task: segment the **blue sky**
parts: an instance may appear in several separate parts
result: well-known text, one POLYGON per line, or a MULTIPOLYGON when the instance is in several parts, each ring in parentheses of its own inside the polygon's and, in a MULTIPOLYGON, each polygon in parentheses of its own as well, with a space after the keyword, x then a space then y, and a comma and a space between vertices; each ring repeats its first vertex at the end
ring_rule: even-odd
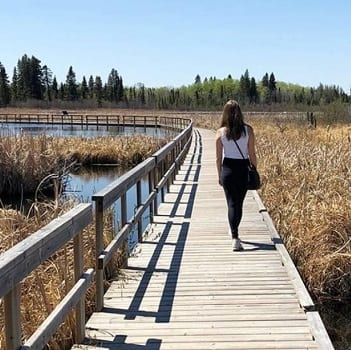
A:
POLYGON ((61 1, 33 0, 2 0, 0 6, 1 35, 0 40, 0 60, 11 80, 16 61, 25 54, 36 57, 49 67, 59 82, 65 81, 68 70, 71 64, 79 82, 84 76, 99 75, 105 83, 112 68, 116 69, 123 78, 125 86, 131 86, 140 82, 149 87, 189 85, 193 83, 195 76, 225 78, 229 74, 238 80, 247 68, 251 76, 260 81, 264 74, 273 72, 277 80, 308 86, 317 86, 321 83, 329 85, 339 85, 348 93, 351 87, 350 61, 351 55, 351 0, 204 0, 146 0, 105 0, 97 1, 85 0, 61 1))

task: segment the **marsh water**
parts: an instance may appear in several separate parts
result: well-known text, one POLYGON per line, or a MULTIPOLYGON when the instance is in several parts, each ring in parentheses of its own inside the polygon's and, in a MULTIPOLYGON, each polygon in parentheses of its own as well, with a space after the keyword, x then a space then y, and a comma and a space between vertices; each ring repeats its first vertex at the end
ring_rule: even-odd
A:
POLYGON ((117 126, 109 125, 111 126, 82 125, 60 125, 44 124, 22 123, 21 124, 15 123, 0 123, 1 131, 1 136, 14 135, 20 135, 20 134, 36 136, 42 134, 59 137, 87 137, 89 138, 101 136, 131 135, 138 134, 144 134, 160 138, 168 136, 173 133, 171 131, 159 127, 129 126, 117 126))
MULTIPOLYGON (((41 124, 21 124, 10 123, 1 125, 1 136, 22 134, 36 136, 42 134, 49 136, 62 137, 86 137, 90 138, 104 136, 132 135, 145 134, 153 137, 160 138, 175 136, 174 132, 157 127, 108 126, 101 126, 97 127, 92 125, 84 126, 76 126, 41 124)), ((80 169, 67 175, 65 179, 65 188, 63 194, 63 199, 74 198, 81 202, 92 202, 92 195, 101 190, 112 182, 116 180, 122 175, 130 169, 117 166, 98 166, 80 169)), ((135 186, 127 192, 127 218, 131 219, 136 207, 136 191, 135 186)), ((117 228, 120 222, 120 201, 116 201, 114 208, 114 227, 117 228)), ((146 199, 148 195, 148 179, 146 178, 141 181, 142 201, 146 199)), ((130 250, 134 247, 138 239, 136 230, 130 236, 128 240, 130 250)), ((148 210, 144 213, 142 220, 142 228, 144 231, 149 222, 149 213, 148 210)), ((26 201, 22 199, 11 204, 18 208, 20 202, 22 207, 26 201)))

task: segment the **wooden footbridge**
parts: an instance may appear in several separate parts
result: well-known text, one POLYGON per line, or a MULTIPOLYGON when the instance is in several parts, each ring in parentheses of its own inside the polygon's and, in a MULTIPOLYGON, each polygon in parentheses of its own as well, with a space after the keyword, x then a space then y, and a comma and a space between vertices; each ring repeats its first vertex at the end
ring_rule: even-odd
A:
POLYGON ((226 205, 222 189, 218 184, 215 163, 214 132, 196 129, 191 148, 174 182, 158 210, 158 214, 143 241, 137 248, 135 253, 128 261, 128 267, 123 270, 123 278, 113 283, 104 296, 104 306, 102 310, 93 314, 86 326, 85 345, 76 345, 74 349, 153 349, 333 349, 320 318, 281 241, 257 193, 250 191, 246 197, 243 221, 239 230, 244 248, 243 252, 232 252, 228 230, 226 205))
MULTIPOLYGON (((266 209, 255 191, 249 191, 244 204, 244 215, 240 228, 240 235, 244 247, 243 251, 233 253, 228 230, 226 205, 222 188, 218 185, 215 162, 214 132, 195 128, 187 155, 181 165, 174 159, 173 179, 157 208, 151 205, 157 194, 148 197, 144 204, 153 210, 153 220, 129 259, 127 267, 122 270, 119 279, 115 280, 104 295, 97 286, 97 310, 86 323, 78 325, 76 335, 79 340, 73 349, 149 350, 214 349, 312 349, 331 350, 333 347, 317 310, 274 227, 266 209)), ((108 258, 129 232, 131 224, 124 218, 124 227, 107 248, 97 246, 98 254, 95 280, 100 281, 108 258)), ((121 189, 111 184, 111 187, 95 195, 97 237, 102 229, 101 212, 112 203, 111 196, 118 197, 122 192, 122 209, 125 199, 121 189)), ((81 298, 93 277, 91 270, 82 277, 82 271, 78 269, 77 279, 81 284, 68 304, 78 304, 77 319, 84 320, 81 298)), ((23 349, 41 348, 46 331, 59 322, 52 317, 38 332, 34 340, 22 345, 23 349)), ((7 296, 7 322, 15 325, 18 320, 12 316, 16 291, 12 290, 7 296)), ((77 230, 91 220, 91 209, 83 205, 80 219, 73 222, 77 230)), ((125 192, 129 185, 123 177, 119 182, 125 192)), ((159 177, 156 182, 166 184, 168 177, 159 177)), ((143 175, 140 169, 134 172, 134 178, 143 175)), ((161 151, 155 158, 156 163, 163 158, 161 151)), ((5 271, 5 264, 0 260, 0 272, 5 271)), ((150 176, 150 188, 157 177, 150 176)), ((137 222, 141 214, 137 212, 133 222, 137 222)), ((16 348, 10 340, 9 347, 16 348)), ((75 209, 75 217, 80 209, 75 209)))

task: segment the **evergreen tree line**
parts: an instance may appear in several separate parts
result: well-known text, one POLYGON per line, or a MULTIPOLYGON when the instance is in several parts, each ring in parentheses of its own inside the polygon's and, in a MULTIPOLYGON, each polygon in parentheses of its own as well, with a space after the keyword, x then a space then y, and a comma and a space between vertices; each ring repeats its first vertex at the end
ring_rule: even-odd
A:
POLYGON ((25 54, 18 62, 13 71, 12 82, 10 82, 4 66, 0 63, 0 108, 8 105, 15 106, 21 103, 33 100, 45 101, 49 105, 55 105, 55 101, 70 101, 70 102, 90 100, 101 106, 103 101, 107 101, 116 104, 123 101, 123 96, 124 90, 122 77, 118 73, 116 69, 112 69, 105 84, 103 82, 100 76, 95 76, 95 79, 91 74, 87 82, 85 75, 81 82, 77 82, 76 75, 71 65, 67 74, 65 83, 58 84, 57 80, 50 69, 45 65, 41 67, 41 61, 33 56, 30 58, 25 54))
POLYGON ((41 61, 34 56, 30 58, 25 54, 18 62, 13 71, 11 83, 4 67, 0 61, 0 107, 22 105, 29 101, 44 101, 48 107, 55 107, 58 103, 73 102, 78 107, 88 101, 93 106, 123 107, 163 109, 199 110, 211 110, 221 108, 226 100, 235 99, 248 109, 293 109, 299 106, 320 106, 336 102, 349 103, 351 98, 339 87, 334 85, 330 86, 321 84, 317 87, 303 87, 299 85, 277 82, 274 73, 266 73, 259 82, 250 76, 248 70, 238 79, 233 79, 230 74, 224 80, 213 77, 201 79, 200 75, 196 76, 193 84, 177 88, 169 87, 158 88, 146 87, 141 82, 132 87, 124 87, 122 77, 118 73, 116 69, 112 69, 104 84, 100 76, 90 76, 88 80, 83 75, 82 82, 77 82, 76 75, 71 65, 68 71, 65 82, 59 84, 52 72, 46 65, 41 66, 41 61))

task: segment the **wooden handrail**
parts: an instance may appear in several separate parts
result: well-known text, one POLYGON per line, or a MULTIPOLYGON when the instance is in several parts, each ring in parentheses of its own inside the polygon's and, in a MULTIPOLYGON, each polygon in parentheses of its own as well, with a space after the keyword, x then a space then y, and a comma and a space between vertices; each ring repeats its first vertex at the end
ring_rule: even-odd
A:
MULTIPOLYGON (((95 203, 96 239, 96 309, 100 311, 103 307, 103 294, 104 278, 103 270, 114 254, 121 245, 132 230, 134 225, 139 222, 142 215, 154 200, 154 208, 158 206, 157 199, 157 192, 162 191, 167 181, 178 167, 177 165, 184 157, 190 145, 192 133, 192 123, 189 119, 187 128, 183 131, 174 139, 150 157, 103 189, 91 197, 95 203), (131 187, 138 185, 142 178, 152 174, 153 179, 157 179, 149 190, 148 196, 145 202, 139 205, 136 212, 132 218, 127 218, 125 203, 127 192, 131 187), (107 247, 103 247, 104 211, 109 208, 121 198, 121 212, 122 222, 121 227, 107 247), (165 164, 166 157, 175 153, 176 156, 172 163, 165 164)), ((138 231, 138 238, 141 239, 141 235, 138 231)))
MULTIPOLYGON (((97 309, 101 309, 103 305, 103 271, 112 256, 121 245, 125 242, 128 235, 137 224, 139 241, 142 237, 140 221, 144 212, 150 207, 150 223, 157 208, 157 194, 171 178, 184 158, 190 146, 192 134, 192 122, 188 119, 151 116, 132 116, 128 119, 123 116, 123 123, 129 123, 131 119, 137 126, 142 125, 166 126, 180 132, 182 127, 186 128, 179 135, 157 152, 103 189, 91 197, 95 203, 96 255, 96 268, 83 271, 83 241, 82 232, 84 228, 93 222, 93 204, 80 204, 0 255, 0 298, 4 299, 5 323, 5 340, 7 350, 23 349, 42 349, 74 307, 76 312, 75 337, 75 342, 81 342, 85 333, 85 295, 95 276, 96 289, 97 309), (49 316, 26 342, 22 344, 20 308, 20 294, 21 282, 36 268, 43 263, 71 240, 73 240, 74 254, 74 272, 75 284, 60 303, 55 308, 49 316), (122 212, 122 226, 106 248, 102 244, 103 221, 105 210, 113 205, 117 200, 121 200, 122 212), (128 219, 126 209, 127 191, 135 185, 137 189, 137 208, 132 217, 128 219), (149 193, 143 204, 141 200, 141 179, 148 176, 148 187, 149 193)), ((64 120, 64 115, 32 114, 21 115, 11 114, 0 114, 0 121, 7 122, 54 123, 58 120, 64 120)), ((67 119, 71 122, 89 123, 89 116, 73 115, 67 119)), ((107 116, 102 121, 111 125, 116 122, 120 122, 120 116, 107 116)), ((93 116, 93 121, 98 120, 97 116, 93 116)))
MULTIPOLYGON (((18 349, 21 345, 20 300, 20 282, 32 272, 36 268, 40 265, 72 239, 74 239, 75 263, 82 267, 83 252, 79 244, 79 240, 75 239, 88 224, 92 222, 92 205, 82 203, 61 216, 55 219, 41 229, 34 233, 5 252, 0 257, 0 279, 2 282, 0 285, 0 297, 4 297, 5 321, 5 334, 7 350, 13 350, 18 349)), ((81 293, 78 300, 70 300, 71 307, 68 311, 66 307, 59 313, 60 305, 56 307, 53 313, 65 318, 71 310, 73 306, 77 305, 79 300, 84 299, 86 288, 90 285, 91 277, 88 279, 84 277, 86 280, 83 291, 79 289, 81 293)), ((57 329, 50 328, 45 330, 44 335, 40 332, 37 336, 42 339, 49 339, 57 329)), ((82 278, 83 272, 81 268, 75 276, 76 283, 82 278)), ((35 343, 42 341, 33 335, 31 339, 35 343)), ((81 332, 77 334, 77 339, 81 339, 85 336, 81 332)), ((85 329, 81 324, 76 326, 77 329, 85 329)), ((79 318, 80 322, 85 323, 85 318, 79 318)), ((53 322, 57 322, 55 316, 53 322)), ((32 347, 40 349, 43 347, 32 347)))

